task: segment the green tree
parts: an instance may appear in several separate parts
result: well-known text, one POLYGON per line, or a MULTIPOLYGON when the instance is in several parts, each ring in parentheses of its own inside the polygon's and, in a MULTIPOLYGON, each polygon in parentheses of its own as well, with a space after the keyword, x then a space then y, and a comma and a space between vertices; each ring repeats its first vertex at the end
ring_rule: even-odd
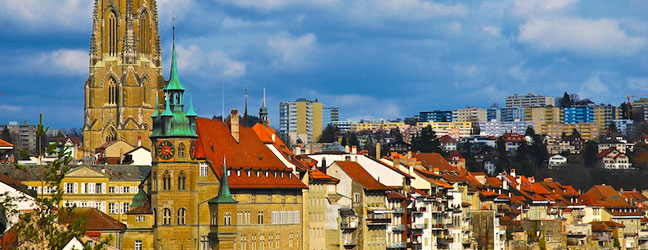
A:
POLYGON ((403 141, 403 136, 400 131, 400 130, 396 128, 392 128, 389 132, 390 135, 395 138, 395 141, 403 141))
POLYGON ((509 169, 509 165, 508 154, 506 148, 506 143, 503 138, 501 136, 496 139, 496 149, 498 160, 497 158, 496 169, 496 174, 504 171, 509 169))
POLYGON ((619 132, 618 129, 616 125, 617 124, 613 122, 612 121, 609 125, 608 129, 610 133, 617 133, 619 132))
POLYGON ((336 141, 337 137, 336 138, 337 128, 329 124, 323 131, 318 140, 318 143, 331 143, 336 141))
POLYGON ((591 168, 595 166, 596 164, 598 151, 598 147, 597 143, 591 140, 588 140, 584 145, 581 151, 581 153, 583 157, 585 167, 591 168))
POLYGON ((1 139, 10 143, 13 143, 13 141, 11 137, 11 134, 7 126, 5 126, 1 133, 0 138, 1 139))
POLYGON ((359 147, 359 141, 356 134, 355 133, 351 133, 351 134, 349 138, 349 146, 354 146, 359 147))
MULTIPOLYGON (((85 224, 86 218, 79 217, 73 215, 73 206, 62 206, 64 190, 60 188, 65 175, 71 168, 70 162, 72 158, 68 150, 57 150, 57 144, 52 144, 45 147, 47 154, 56 157, 51 163, 34 166, 26 166, 15 164, 16 168, 29 173, 39 173, 41 186, 52 188, 53 192, 51 196, 45 195, 37 195, 33 200, 35 206, 32 212, 20 214, 16 207, 19 202, 31 199, 26 194, 18 197, 11 197, 6 193, 0 195, 0 204, 6 209, 8 216, 18 215, 18 221, 13 227, 22 248, 35 249, 61 249, 73 238, 81 239, 85 233, 85 224)), ((36 132, 38 144, 42 143, 42 139, 50 128, 43 126, 41 113, 36 132)), ((111 239, 107 239, 91 246, 88 242, 84 243, 84 249, 103 249, 111 239)), ((42 146, 38 145, 38 152, 36 156, 41 163, 45 154, 42 146)))
POLYGON ((439 140, 436 135, 434 131, 430 126, 425 126, 427 127, 422 128, 420 135, 415 136, 412 141, 412 150, 417 152, 428 153, 442 153, 439 140))
POLYGON ((341 145, 343 146, 347 146, 348 144, 347 140, 347 136, 343 136, 341 141, 341 145))
POLYGON ((564 94, 560 101, 559 105, 564 108, 567 107, 571 107, 573 105, 573 101, 570 95, 566 92, 564 92, 564 94))

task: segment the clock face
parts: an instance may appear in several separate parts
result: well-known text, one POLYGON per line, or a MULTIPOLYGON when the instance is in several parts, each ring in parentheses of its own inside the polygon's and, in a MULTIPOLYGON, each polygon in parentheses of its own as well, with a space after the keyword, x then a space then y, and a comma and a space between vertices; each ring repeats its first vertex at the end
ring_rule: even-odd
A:
POLYGON ((157 146, 157 151, 158 157, 164 160, 168 160, 172 158, 174 156, 175 150, 174 146, 171 142, 167 141, 161 141, 157 146))
POLYGON ((196 152, 197 148, 196 143, 194 140, 192 143, 191 141, 190 150, 190 156, 192 160, 195 160, 196 158, 196 152))

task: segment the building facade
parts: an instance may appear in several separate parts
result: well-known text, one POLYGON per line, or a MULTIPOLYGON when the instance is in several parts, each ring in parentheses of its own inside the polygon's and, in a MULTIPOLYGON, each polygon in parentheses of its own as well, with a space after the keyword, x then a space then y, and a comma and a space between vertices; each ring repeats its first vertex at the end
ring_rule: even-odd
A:
POLYGON ((487 120, 487 110, 482 108, 467 108, 465 109, 457 109, 452 111, 452 117, 453 115, 452 121, 455 122, 464 122, 479 123, 486 122, 487 120))
POLYGON ((535 127, 534 127, 537 132, 543 124, 554 123, 563 123, 563 113, 561 108, 557 107, 535 107, 533 108, 527 108, 525 112, 525 120, 534 122, 535 127))
POLYGON ((520 107, 524 108, 537 107, 554 106, 554 98, 546 96, 538 95, 534 95, 533 93, 529 93, 525 95, 520 95, 516 94, 507 97, 505 103, 507 108, 511 108, 520 107))
POLYGON ((579 123, 590 123, 594 122, 594 107, 588 106, 574 106, 570 107, 563 108, 563 122, 568 124, 579 123))
POLYGON ((280 103, 280 127, 279 132, 281 139, 294 145, 299 140, 303 143, 309 143, 317 141, 322 132, 323 118, 323 104, 317 100, 313 101, 301 98, 293 102, 280 103))
POLYGON ((485 136, 493 136, 498 137, 508 132, 512 132, 520 134, 525 134, 526 130, 529 126, 533 127, 535 122, 529 121, 503 122, 495 122, 491 121, 484 123, 480 123, 480 135, 485 136))
POLYGON ((419 112, 419 121, 422 122, 453 122, 452 111, 446 111, 436 110, 434 111, 419 112))
POLYGON ((600 133, 598 127, 595 123, 581 123, 573 124, 551 123, 541 124, 540 128, 539 133, 559 140, 562 136, 563 133, 568 135, 572 133, 574 129, 579 132, 583 140, 598 140, 600 133))
MULTIPOLYGON (((135 1, 129 0, 103 1, 95 0, 90 51, 90 72, 85 84, 83 144, 86 151, 92 152, 94 148, 108 141, 122 140, 136 147, 138 137, 148 138, 151 133, 151 115, 156 105, 156 96, 163 100, 161 89, 166 84, 162 74, 162 56, 158 28, 157 1, 135 1)), ((146 138, 141 144, 150 149, 151 142, 146 138)))
POLYGON ((27 124, 26 120, 23 124, 18 124, 18 122, 13 121, 8 124, 4 126, 0 126, 2 128, 6 127, 9 131, 16 141, 13 142, 14 146, 19 149, 26 150, 32 152, 36 152, 37 146, 36 125, 27 124))
POLYGON ((323 107, 322 110, 322 128, 325 128, 333 123, 339 121, 339 108, 337 107, 323 107))

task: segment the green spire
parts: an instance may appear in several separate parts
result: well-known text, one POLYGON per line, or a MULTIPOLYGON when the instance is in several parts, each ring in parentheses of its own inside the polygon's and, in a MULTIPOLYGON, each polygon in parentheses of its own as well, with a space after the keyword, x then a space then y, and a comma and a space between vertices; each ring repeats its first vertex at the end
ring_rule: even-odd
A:
POLYGON ((226 165, 226 158, 224 157, 222 177, 221 186, 220 188, 218 197, 213 198, 208 202, 211 203, 238 203, 236 200, 231 197, 230 189, 229 188, 227 172, 226 165))
POLYGON ((186 116, 190 117, 191 116, 196 117, 197 115, 193 106, 192 101, 192 97, 190 96, 189 106, 188 110, 186 114, 186 116))
POLYGON ((166 99, 165 97, 165 109, 163 113, 162 112, 161 116, 173 116, 173 112, 172 114, 169 103, 169 98, 171 98, 169 95, 166 99))
POLYGON ((175 43, 175 39, 173 39, 173 47, 172 54, 171 71, 170 76, 168 84, 165 88, 164 90, 180 90, 184 91, 185 90, 180 82, 179 78, 178 77, 177 62, 176 55, 175 43))
POLYGON ((143 185, 140 184, 138 193, 134 196, 132 201, 130 205, 131 208, 135 208, 144 205, 149 199, 148 194, 146 194, 144 190, 143 185))
POLYGON ((156 100, 154 104, 155 105, 154 112, 151 117, 154 118, 156 118, 159 114, 159 110, 158 95, 156 92, 156 100))

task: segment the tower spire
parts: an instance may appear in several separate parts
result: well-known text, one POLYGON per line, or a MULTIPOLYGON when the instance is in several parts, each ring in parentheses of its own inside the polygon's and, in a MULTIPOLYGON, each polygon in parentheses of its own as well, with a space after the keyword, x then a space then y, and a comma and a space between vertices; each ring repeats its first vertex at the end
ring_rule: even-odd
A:
POLYGON ((133 12, 132 0, 127 0, 126 15, 126 33, 124 39, 123 57, 126 64, 134 64, 137 55, 135 45, 134 23, 133 12))
POLYGON ((228 178, 226 166, 226 158, 224 155, 223 157, 222 176, 220 188, 218 196, 209 200, 209 203, 238 203, 236 200, 231 197, 231 194, 228 182, 228 178))
POLYGON ((243 126, 248 127, 248 94, 247 90, 248 92, 247 86, 244 90, 245 94, 244 100, 245 98, 244 108, 243 125, 243 126))
POLYGON ((266 103, 265 86, 263 89, 263 102, 262 106, 259 111, 259 118, 263 125, 268 126, 268 118, 267 120, 268 113, 266 105, 266 103))

